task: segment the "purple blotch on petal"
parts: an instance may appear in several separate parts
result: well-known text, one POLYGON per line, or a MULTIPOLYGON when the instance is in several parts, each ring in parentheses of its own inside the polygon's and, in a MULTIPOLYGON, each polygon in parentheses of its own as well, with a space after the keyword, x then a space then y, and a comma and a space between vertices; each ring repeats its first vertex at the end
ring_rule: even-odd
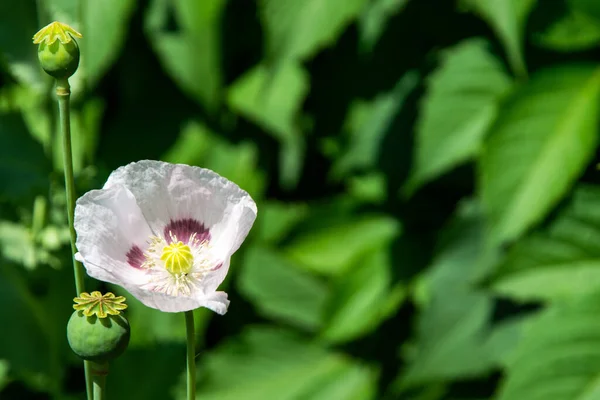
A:
POLYGON ((164 237, 169 244, 173 242, 171 235, 172 235, 185 244, 188 244, 190 238, 195 232, 196 236, 195 238, 201 242, 210 240, 210 233, 203 223, 191 218, 183 218, 175 221, 171 220, 164 229, 164 237))
POLYGON ((133 245, 126 255, 127 261, 132 267, 137 268, 141 268, 142 265, 145 260, 145 257, 141 248, 136 245, 133 245))

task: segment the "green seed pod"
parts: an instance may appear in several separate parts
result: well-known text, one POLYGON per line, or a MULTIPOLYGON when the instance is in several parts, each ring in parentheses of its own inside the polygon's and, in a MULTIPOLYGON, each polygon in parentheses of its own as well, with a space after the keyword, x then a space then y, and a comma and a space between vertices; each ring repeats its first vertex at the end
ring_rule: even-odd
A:
POLYGON ((70 347, 78 356, 85 360, 100 362, 107 362, 117 357, 123 353, 128 345, 130 337, 130 327, 126 318, 122 315, 111 315, 105 318, 99 318, 94 315, 87 318, 82 311, 75 311, 72 315, 67 326, 67 336, 70 347))
POLYGON ((102 363, 107 362, 117 357, 126 350, 130 337, 130 327, 126 318, 119 312, 127 307, 123 303, 126 299, 121 296, 117 297, 111 293, 103 295, 97 291, 90 294, 82 293, 79 297, 74 299, 76 303, 73 307, 77 310, 71 316, 67 325, 67 336, 70 347, 81 359, 102 363))
POLYGON ((53 22, 39 31, 34 37, 34 44, 39 44, 38 53, 38 58, 41 65, 45 72, 58 79, 66 79, 73 75, 77 69, 79 64, 80 54, 78 45, 74 38, 83 36, 68 25, 57 22, 53 22))
POLYGON ((59 41, 56 41, 50 45, 46 45, 44 42, 40 43, 38 50, 38 58, 41 65, 45 72, 57 79, 68 78, 74 74, 78 67, 80 57, 79 48, 75 40, 71 40, 69 43, 63 44, 59 41))

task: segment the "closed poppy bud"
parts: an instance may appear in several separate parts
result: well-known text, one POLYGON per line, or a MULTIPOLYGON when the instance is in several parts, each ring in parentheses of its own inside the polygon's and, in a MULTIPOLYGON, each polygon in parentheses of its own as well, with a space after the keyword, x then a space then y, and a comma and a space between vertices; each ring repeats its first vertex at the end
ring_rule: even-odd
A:
POLYGON ((39 44, 38 53, 38 58, 41 65, 45 72, 57 79, 66 79, 73 75, 79 66, 80 53, 78 45, 74 37, 82 38, 82 35, 69 26, 59 22, 53 22, 40 30, 34 37, 33 44, 39 44))

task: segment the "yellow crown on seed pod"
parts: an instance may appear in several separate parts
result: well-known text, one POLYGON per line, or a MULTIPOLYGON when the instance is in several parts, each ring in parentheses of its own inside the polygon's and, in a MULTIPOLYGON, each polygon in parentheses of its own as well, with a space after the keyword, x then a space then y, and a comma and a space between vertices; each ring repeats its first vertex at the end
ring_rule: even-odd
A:
POLYGON ((90 294, 86 292, 82 292, 79 297, 74 298, 74 303, 73 308, 78 311, 82 311, 85 316, 88 317, 95 315, 99 318, 105 318, 109 315, 119 315, 121 310, 127 309, 127 304, 124 304, 126 298, 122 296, 115 296, 113 293, 109 292, 103 295, 99 291, 95 291, 90 294))

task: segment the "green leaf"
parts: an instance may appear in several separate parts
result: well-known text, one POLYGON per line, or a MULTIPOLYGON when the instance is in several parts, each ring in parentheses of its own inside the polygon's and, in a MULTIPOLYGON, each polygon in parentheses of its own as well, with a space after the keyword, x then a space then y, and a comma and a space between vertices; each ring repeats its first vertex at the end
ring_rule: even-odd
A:
POLYGON ((326 341, 338 343, 353 340, 373 330, 387 317, 397 311, 405 297, 405 287, 398 285, 392 288, 392 262, 389 248, 384 247, 374 251, 358 260, 352 269, 335 281, 328 308, 326 323, 321 335, 326 341))
POLYGON ((227 0, 182 0, 173 2, 168 0, 153 0, 146 14, 145 27, 146 33, 165 70, 183 91, 196 100, 210 111, 216 111, 222 100, 221 45, 221 26, 227 0), (178 31, 173 31, 169 25, 169 17, 172 13, 178 27, 178 31))
POLYGON ((299 178, 303 161, 304 149, 304 142, 296 121, 299 116, 303 101, 309 90, 309 77, 305 70, 297 63, 289 62, 272 69, 265 65, 261 65, 249 71, 237 80, 228 90, 228 104, 232 109, 261 126, 282 144, 280 156, 281 182, 288 188, 293 187, 299 178))
POLYGON ((570 6, 574 9, 582 12, 594 18, 600 23, 600 4, 595 0, 568 0, 570 6))
POLYGON ((500 293, 519 300, 554 300, 600 290, 600 188, 596 186, 582 186, 577 188, 569 202, 552 223, 518 242, 510 251, 505 261, 499 266, 493 288, 500 293))
POLYGON ((387 24, 388 19, 402 10, 409 0, 375 0, 367 3, 363 11, 358 18, 358 25, 360 33, 360 44, 361 50, 366 51, 372 50, 382 34, 387 24))
POLYGON ((40 144, 33 139, 27 129, 21 115, 14 113, 0 113, 0 198, 14 199, 43 190, 48 190, 49 181, 48 177, 51 170, 49 163, 40 144))
POLYGON ((39 65, 37 57, 37 46, 32 44, 32 37, 39 30, 36 13, 36 0, 24 0, 17 3, 6 1, 0 2, 0 63, 6 62, 10 73, 20 82, 41 91, 44 89, 45 83, 48 79, 39 65))
POLYGON ((461 163, 469 160, 479 153, 484 137, 497 116, 501 99, 511 87, 512 82, 497 59, 489 53, 487 41, 480 39, 470 39, 446 51, 442 65, 429 79, 427 94, 421 106, 421 111, 418 122, 416 151, 414 165, 406 190, 411 192, 424 183, 440 175, 461 163))
POLYGON ((175 142, 160 159, 173 163, 182 163, 211 169, 237 184, 252 195, 255 199, 262 196, 266 182, 264 173, 258 169, 258 147, 253 143, 246 141, 236 144, 229 143, 221 136, 212 131, 203 124, 196 122, 189 122, 184 128, 175 142))
MULTIPOLYGON (((491 297, 475 289, 476 283, 492 266, 493 256, 485 246, 485 229, 479 208, 473 203, 465 203, 459 210, 457 215, 444 230, 440 240, 439 249, 428 271, 420 280, 417 302, 422 308, 418 316, 416 330, 416 339, 412 349, 407 353, 409 364, 404 373, 397 381, 398 387, 405 388, 440 381, 477 377, 489 372, 496 362, 493 356, 498 353, 498 346, 493 353, 488 342, 490 330, 493 302, 491 297)), ((514 343, 507 341, 499 344, 506 343, 508 347, 514 343)))
POLYGON ((363 0, 331 0, 324 2, 320 0, 259 0, 260 13, 266 33, 267 56, 273 60, 284 61, 291 59, 304 59, 312 57, 321 48, 331 45, 344 30, 358 15, 367 1, 363 0))
POLYGON ((417 86, 419 77, 418 72, 410 71, 401 78, 390 92, 380 95, 371 102, 355 101, 350 107, 346 124, 349 133, 348 146, 335 161, 332 171, 333 177, 340 179, 354 170, 374 168, 379 160, 380 150, 385 136, 389 131, 394 119, 409 95, 417 86))
POLYGON ((354 219, 319 228, 313 231, 305 232, 288 245, 284 250, 291 258, 308 269, 326 275, 334 275, 343 274, 359 258, 366 253, 387 243, 400 233, 400 225, 396 219, 383 215, 381 216, 355 217, 354 219))
POLYGON ((494 30, 504 46, 511 66, 516 75, 523 77, 527 75, 527 70, 524 59, 523 48, 525 25, 529 14, 532 10, 537 0, 462 0, 465 7, 480 15, 494 30))
POLYGON ((600 361, 600 322, 598 318, 600 311, 600 296, 596 293, 591 296, 580 296, 563 303, 556 304, 539 315, 527 326, 514 356, 508 366, 506 378, 497 397, 500 400, 547 400, 597 399, 600 392, 598 365, 600 361))
POLYGON ((594 48, 600 44, 600 23, 580 12, 574 11, 570 11, 561 15, 559 19, 543 32, 537 34, 534 38, 536 43, 543 47, 558 51, 565 52, 580 51, 594 48))
POLYGON ((91 1, 67 0, 46 0, 44 2, 53 20, 57 20, 71 25, 82 34, 84 38, 78 39, 81 55, 81 60, 78 71, 71 80, 75 80, 75 85, 79 86, 78 80, 89 87, 94 86, 116 60, 124 44, 130 19, 136 8, 136 0, 113 0, 91 1))
MULTIPOLYGON (((331 398, 342 400, 366 400, 375 398, 376 381, 373 372, 367 368, 354 362, 346 357, 327 351, 302 339, 295 334, 274 328, 264 327, 253 327, 245 330, 239 338, 229 341, 214 351, 202 357, 202 363, 199 368, 199 398, 210 400, 259 400, 267 399, 290 400, 300 399, 313 400, 331 398)), ((183 384, 178 398, 184 399, 183 384)))
POLYGON ((56 349, 51 337, 51 332, 55 324, 50 319, 51 314, 47 314, 41 303, 27 289, 25 279, 10 266, 5 264, 0 271, 0 301, 4 306, 0 308, 0 319, 5 322, 0 332, 0 359, 8 360, 13 375, 28 382, 33 385, 51 392, 55 390, 59 382, 54 380, 61 375, 60 364, 56 364, 56 349))
POLYGON ((545 217, 579 176, 592 156, 597 142, 598 98, 600 87, 600 68, 570 66, 545 70, 537 74, 512 97, 498 119, 485 145, 480 164, 480 191, 483 204, 491 223, 492 240, 498 243, 515 239, 545 217))
POLYGON ((274 251, 259 247, 251 247, 246 255, 244 266, 237 281, 240 292, 253 303, 260 313, 268 317, 281 320, 306 330, 314 331, 323 324, 325 305, 329 295, 329 290, 325 283, 301 269, 274 251))
POLYGON ((267 202, 260 205, 262 217, 258 218, 253 229, 258 240, 265 243, 276 243, 283 239, 299 222, 305 218, 308 213, 308 206, 304 204, 282 203, 276 202, 267 202))

